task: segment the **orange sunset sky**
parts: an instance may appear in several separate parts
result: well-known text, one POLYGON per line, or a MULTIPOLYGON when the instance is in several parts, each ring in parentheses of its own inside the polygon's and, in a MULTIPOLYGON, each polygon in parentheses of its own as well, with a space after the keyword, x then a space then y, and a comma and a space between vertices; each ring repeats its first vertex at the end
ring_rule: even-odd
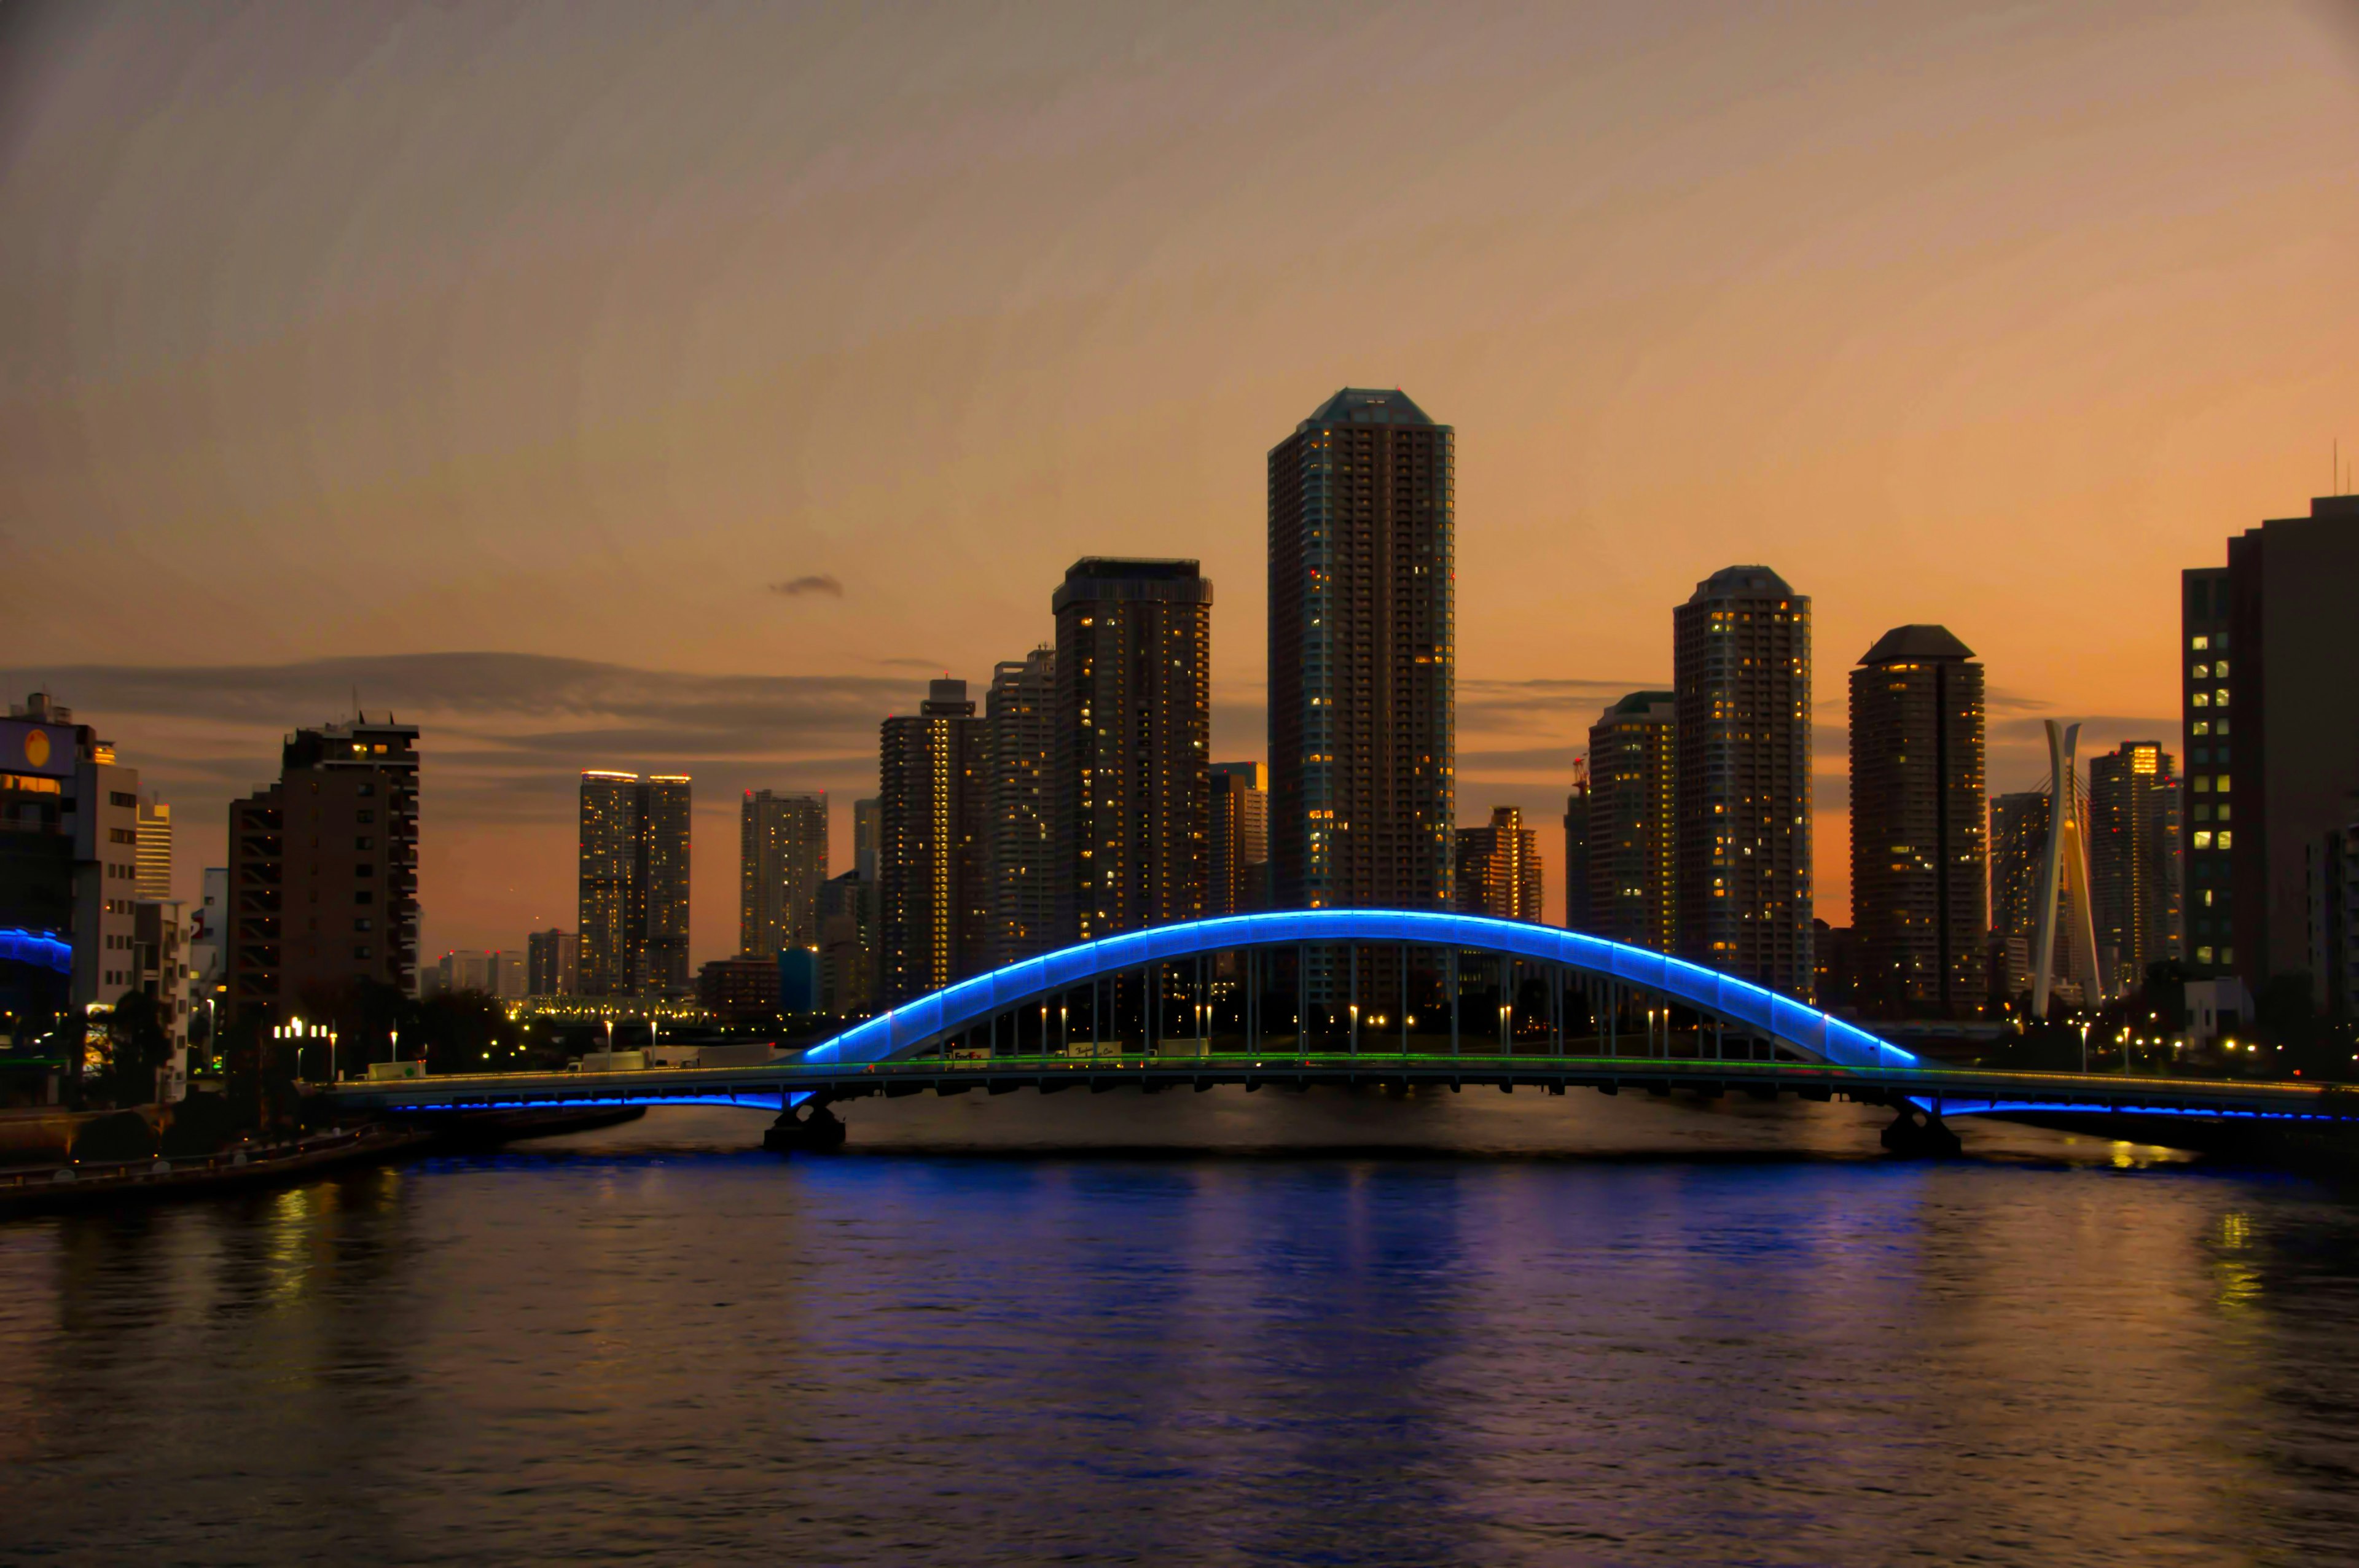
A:
POLYGON ((1669 675, 1669 611, 1717 567, 1764 561, 1815 600, 1820 914, 1847 920, 1843 672, 1892 623, 1943 622, 1987 664, 1995 790, 2033 783, 2042 717, 2086 719, 2092 743, 2177 733, 2176 572, 2223 559, 2228 532, 2305 509, 2359 438, 2359 5, 2299 5, 689 6, 18 4, 0 10, 0 661, 11 698, 46 684, 176 804, 181 894, 222 855, 224 801, 276 774, 278 734, 364 706, 422 723, 424 946, 519 946, 528 927, 573 925, 574 774, 584 766, 689 772, 697 779, 694 957, 734 948, 737 792, 751 785, 829 789, 844 864, 852 799, 875 790, 875 725, 945 669, 975 683, 1049 634, 1050 589, 1082 554, 1193 555, 1215 581, 1213 733, 1221 760, 1264 755, 1264 453, 1338 385, 1399 385, 1458 433, 1461 817, 1511 802, 1538 815, 1556 910, 1565 784, 1600 706, 1669 675))

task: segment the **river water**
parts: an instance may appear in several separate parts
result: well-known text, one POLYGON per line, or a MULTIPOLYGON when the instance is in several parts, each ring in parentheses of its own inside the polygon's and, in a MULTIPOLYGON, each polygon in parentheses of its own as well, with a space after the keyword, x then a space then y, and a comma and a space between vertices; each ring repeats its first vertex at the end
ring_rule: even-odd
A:
POLYGON ((2043 1130, 1966 1122, 1962 1160, 1887 1161, 1864 1108, 1475 1093, 1414 1097, 1223 1092, 858 1102, 843 1155, 782 1159, 750 1151, 765 1122, 746 1111, 690 1108, 481 1158, 438 1158, 237 1200, 0 1223, 0 1561, 89 1563, 2326 1563, 2359 1561, 2359 1206, 2309 1181, 2043 1130))

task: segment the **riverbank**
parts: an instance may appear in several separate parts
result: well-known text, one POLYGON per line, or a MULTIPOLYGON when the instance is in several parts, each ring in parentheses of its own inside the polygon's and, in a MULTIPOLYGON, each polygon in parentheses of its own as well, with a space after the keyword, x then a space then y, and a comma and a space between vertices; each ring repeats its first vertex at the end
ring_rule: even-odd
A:
POLYGON ((0 1220, 23 1215, 182 1198, 198 1198, 289 1183, 342 1167, 381 1163, 440 1147, 479 1150, 526 1139, 588 1130, 634 1119, 644 1113, 638 1107, 471 1113, 429 1120, 390 1122, 319 1132, 286 1141, 238 1144, 212 1154, 103 1162, 47 1162, 0 1168, 0 1220))

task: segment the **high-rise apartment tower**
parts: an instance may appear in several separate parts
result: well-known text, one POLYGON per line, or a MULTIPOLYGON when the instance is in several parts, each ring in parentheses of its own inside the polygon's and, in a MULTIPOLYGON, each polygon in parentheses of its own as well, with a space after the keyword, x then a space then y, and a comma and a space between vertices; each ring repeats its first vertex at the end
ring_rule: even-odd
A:
POLYGON ((1194 561, 1087 558, 1071 567, 1052 598, 1057 636, 1055 767, 1058 938, 1070 942, 1196 918, 1205 904, 1209 844, 1209 674, 1212 587, 1194 561))
MULTIPOLYGON (((2348 823, 2359 781, 2359 682, 2351 679, 2348 627, 2352 585, 2359 580, 2359 495, 2314 499, 2309 517, 2268 521, 2228 541, 2228 565, 2183 573, 2180 665, 2188 757, 2184 790, 2186 956, 2196 977, 2235 975, 2256 997, 2273 976, 2308 973, 2310 968, 2309 861, 2325 835, 2348 823)), ((2311 975, 2313 1003, 2327 1000, 2322 977, 2311 975)))
POLYGON ((1987 850, 1984 670, 1970 650, 1940 625, 1908 625, 1886 633, 1849 674, 1852 923, 1859 948, 1858 1004, 1870 1017, 1961 1019, 1979 1015, 1987 1001, 1987 850))
POLYGON ((819 940, 818 897, 826 875, 829 828, 827 797, 824 793, 781 793, 765 789, 744 793, 741 819, 741 900, 739 951, 742 956, 768 959, 789 948, 815 948, 819 940))
POLYGON ((1736 566, 1713 574, 1673 614, 1677 743, 1677 892, 1680 957, 1806 1000, 1813 991, 1810 758, 1810 602, 1765 566, 1736 566))
POLYGON ((1579 928, 1607 938, 1668 954, 1677 941, 1677 731, 1675 695, 1666 690, 1630 693, 1605 710, 1589 731, 1589 785, 1586 829, 1588 869, 1585 888, 1568 887, 1568 913, 1576 898, 1586 903, 1579 928))
POLYGON ((1534 924, 1544 923, 1544 877, 1536 830, 1524 827, 1518 807, 1494 806, 1488 825, 1455 830, 1455 901, 1459 912, 1534 924))
POLYGON ((1055 651, 1040 646, 1022 660, 997 664, 985 705, 990 756, 990 962, 995 967, 1044 951, 1054 943, 1056 850, 1053 776, 1056 722, 1055 651))
POLYGON ((1343 388, 1268 453, 1269 590, 1269 753, 1274 898, 1280 907, 1450 908, 1454 870, 1454 430, 1435 423, 1400 391, 1343 388))
POLYGON ((290 733, 283 745, 280 781, 229 806, 228 914, 224 944, 228 1007, 234 1015, 259 1008, 281 1017, 302 1007, 319 1005, 353 981, 372 981, 408 991, 416 980, 418 929, 418 727, 362 719, 290 733))
POLYGON ((586 997, 686 996, 692 985, 688 964, 691 781, 681 774, 648 776, 590 770, 581 777, 578 901, 580 994, 586 997))
POLYGON ((2089 847, 2092 899, 2100 961, 2115 990, 2144 986, 2148 967, 2180 957, 2180 795, 2174 758, 2157 741, 2124 742, 2115 752, 2092 758, 2089 766, 2089 847))
POLYGON ((888 718, 881 724, 877 865, 879 1000, 887 1007, 926 994, 987 968, 990 935, 988 724, 976 714, 964 680, 934 680, 918 715, 888 718))
POLYGON ((1265 763, 1252 762, 1214 763, 1211 769, 1210 848, 1206 914, 1223 915, 1254 912, 1266 906, 1269 849, 1267 771, 1265 763))

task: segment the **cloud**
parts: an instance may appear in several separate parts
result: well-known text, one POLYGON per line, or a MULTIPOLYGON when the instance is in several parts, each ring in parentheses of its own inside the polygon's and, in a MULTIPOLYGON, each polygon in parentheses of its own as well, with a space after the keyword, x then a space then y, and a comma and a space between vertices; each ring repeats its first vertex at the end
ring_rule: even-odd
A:
POLYGON ((842 580, 831 575, 812 574, 770 583, 767 587, 770 592, 790 598, 814 593, 840 599, 845 595, 842 580))

